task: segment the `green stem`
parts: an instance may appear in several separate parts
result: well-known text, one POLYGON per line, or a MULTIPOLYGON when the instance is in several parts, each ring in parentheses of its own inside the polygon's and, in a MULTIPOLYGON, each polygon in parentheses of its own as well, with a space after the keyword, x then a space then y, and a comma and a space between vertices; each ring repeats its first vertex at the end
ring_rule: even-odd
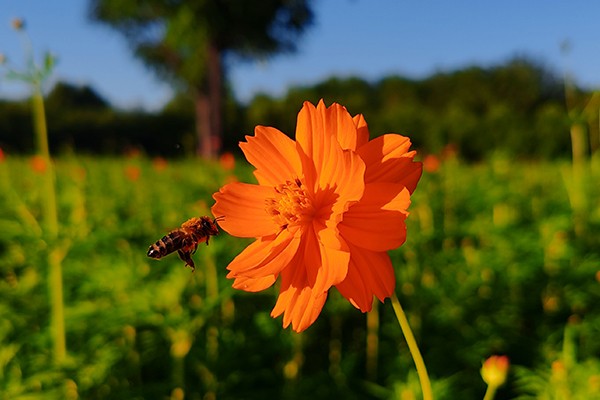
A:
POLYGON ((62 257, 57 243, 58 233, 58 224, 54 169, 50 158, 46 120, 43 96, 38 85, 34 86, 32 101, 34 129, 38 150, 45 163, 46 169, 44 173, 43 202, 44 226, 48 249, 48 281, 50 298, 51 332, 53 339, 55 363, 60 364, 66 357, 66 345, 63 294, 62 269, 62 257))
POLYGON ((484 396, 483 400, 494 400, 492 399, 496 396, 495 395, 497 388, 496 386, 488 385, 486 392, 484 396))
POLYGON ((379 317, 378 300, 374 299, 372 309, 366 316, 367 327, 366 348, 366 375, 369 380, 373 382, 377 380, 377 367, 379 344, 379 317))
POLYGON ((51 312, 51 327, 54 345, 54 355, 56 364, 61 364, 64 360, 66 356, 66 348, 65 325, 64 315, 63 292, 62 269, 62 260, 61 249, 50 250, 48 257, 49 261, 49 285, 51 312))
POLYGON ((433 398, 430 380, 429 379, 425 364, 407 318, 395 293, 392 293, 391 299, 391 303, 404 336, 415 365, 419 379, 424 400, 432 400, 433 398))
MULTIPOLYGON (((219 299, 218 275, 214 252, 214 247, 209 246, 203 254, 205 262, 204 268, 206 293, 206 297, 211 304, 218 303, 219 299)), ((206 333, 207 359, 214 363, 218 360, 219 348, 219 344, 218 340, 219 334, 219 326, 211 319, 207 325, 206 333)))
POLYGON ((52 238, 56 238, 58 234, 58 224, 56 200, 54 170, 51 162, 49 150, 47 129, 44 104, 43 97, 39 89, 34 92, 32 100, 33 110, 34 128, 36 137, 36 141, 40 155, 44 160, 46 168, 44 183, 44 203, 43 201, 45 223, 48 235, 52 238))

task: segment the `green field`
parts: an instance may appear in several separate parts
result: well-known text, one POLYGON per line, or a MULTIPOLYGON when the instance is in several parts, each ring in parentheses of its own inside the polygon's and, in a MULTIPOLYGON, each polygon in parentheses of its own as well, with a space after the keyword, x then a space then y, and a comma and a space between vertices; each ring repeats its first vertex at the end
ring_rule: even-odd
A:
MULTIPOLYGON (((227 263, 249 243, 223 233, 197 251, 195 274, 174 255, 156 262, 145 255, 149 245, 193 215, 208 215, 214 192, 231 179, 252 181, 251 169, 240 159, 232 172, 217 164, 193 160, 165 161, 143 157, 103 158, 64 156, 55 160, 59 230, 56 238, 49 236, 43 215, 48 198, 43 171, 28 157, 8 157, 0 162, 0 399, 304 399, 354 398, 395 399, 420 398, 412 361, 388 300, 368 315, 359 313, 333 289, 323 312, 314 325, 301 335, 281 328, 281 320, 268 316, 276 300, 276 288, 258 294, 234 291, 225 276, 227 263), (53 261, 62 266, 67 357, 56 357, 51 300, 57 293, 57 281, 48 274, 53 261)), ((574 168, 569 162, 527 162, 498 157, 470 166, 452 158, 443 160, 439 169, 425 173, 412 199, 406 244, 391 254, 397 271, 397 293, 408 315, 427 364, 437 399, 482 399, 486 387, 478 374, 484 359, 495 353, 510 356, 512 373, 497 398, 591 399, 600 389, 600 171, 600 160, 574 168)))

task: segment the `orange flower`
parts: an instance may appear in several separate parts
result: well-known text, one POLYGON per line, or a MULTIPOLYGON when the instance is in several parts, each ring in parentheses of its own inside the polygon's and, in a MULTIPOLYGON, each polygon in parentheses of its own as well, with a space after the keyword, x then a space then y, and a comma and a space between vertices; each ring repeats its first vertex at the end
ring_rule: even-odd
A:
POLYGON ((235 279, 232 287, 253 292, 268 288, 281 277, 280 294, 271 315, 276 318, 283 313, 283 327, 291 325, 296 332, 303 331, 316 320, 325 302, 329 290, 333 285, 356 307, 364 312, 371 311, 373 295, 382 301, 391 295, 395 287, 394 271, 387 251, 398 247, 405 241, 407 208, 422 171, 421 163, 412 162, 416 151, 409 151, 410 139, 396 134, 387 134, 370 141, 367 125, 362 115, 352 117, 343 106, 335 103, 327 109, 321 100, 316 107, 306 101, 298 116, 295 142, 276 128, 257 126, 253 137, 247 136, 240 146, 249 162, 256 167, 255 174, 259 184, 229 183, 213 196, 216 202, 212 209, 213 215, 226 217, 219 225, 233 236, 257 238, 230 263, 228 277, 235 279))
POLYGON ((134 182, 138 181, 141 174, 141 169, 137 166, 131 165, 127 165, 125 168, 125 175, 130 181, 134 182))
POLYGON ((234 169, 235 167, 235 158, 233 154, 229 152, 224 152, 219 158, 219 162, 222 168, 226 170, 226 171, 230 171, 234 169))
POLYGON ((423 160, 423 164, 425 171, 429 173, 433 173, 437 172, 440 168, 441 163, 440 158, 435 155, 431 154, 426 156, 423 160))
POLYGON ((45 158, 39 155, 35 155, 31 157, 30 161, 30 165, 33 171, 34 171, 41 174, 45 173, 47 169, 47 164, 45 158))
POLYGON ((166 169, 168 165, 168 161, 165 158, 157 156, 159 157, 154 157, 152 160, 152 165, 155 171, 161 172, 162 171, 166 169))

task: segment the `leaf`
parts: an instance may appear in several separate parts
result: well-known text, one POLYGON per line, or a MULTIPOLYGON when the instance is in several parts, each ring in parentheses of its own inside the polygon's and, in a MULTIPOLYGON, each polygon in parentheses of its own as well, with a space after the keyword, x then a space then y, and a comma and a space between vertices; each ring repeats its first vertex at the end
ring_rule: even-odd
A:
POLYGON ((44 56, 43 76, 48 76, 52 71, 56 63, 56 57, 49 52, 46 52, 44 56))

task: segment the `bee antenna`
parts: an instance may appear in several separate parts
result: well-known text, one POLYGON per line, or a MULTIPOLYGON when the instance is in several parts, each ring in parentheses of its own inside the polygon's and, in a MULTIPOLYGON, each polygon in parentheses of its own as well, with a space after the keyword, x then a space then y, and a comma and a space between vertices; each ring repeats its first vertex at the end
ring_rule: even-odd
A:
POLYGON ((219 216, 215 218, 214 217, 214 222, 219 222, 217 221, 224 220, 225 218, 225 216, 221 215, 223 216, 219 216))

